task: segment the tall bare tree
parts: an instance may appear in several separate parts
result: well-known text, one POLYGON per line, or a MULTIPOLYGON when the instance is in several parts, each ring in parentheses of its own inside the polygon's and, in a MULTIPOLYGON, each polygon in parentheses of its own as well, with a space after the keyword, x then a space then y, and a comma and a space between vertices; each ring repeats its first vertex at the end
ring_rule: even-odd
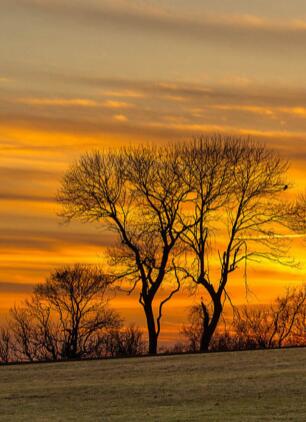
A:
POLYGON ((119 244, 113 254, 113 259, 120 271, 118 279, 130 280, 130 292, 139 287, 139 301, 145 311, 149 341, 149 353, 153 354, 157 353, 157 344, 160 331, 163 306, 179 290, 179 279, 176 278, 178 284, 172 289, 168 295, 156 303, 156 296, 172 269, 172 262, 179 239, 187 223, 181 224, 181 210, 189 192, 189 185, 182 183, 182 156, 180 147, 137 147, 123 150, 117 153, 108 152, 104 153, 97 152, 84 155, 65 175, 58 197, 63 207, 62 215, 69 220, 77 218, 87 222, 98 221, 116 233, 119 244))
POLYGON ((203 318, 200 351, 207 350, 222 314, 223 302, 227 296, 227 288, 230 276, 242 264, 246 277, 247 261, 265 259, 279 261, 286 251, 285 230, 282 223, 283 215, 279 212, 281 201, 288 187, 285 179, 287 164, 277 154, 258 144, 246 139, 218 137, 196 139, 194 146, 186 146, 184 155, 186 166, 192 173, 187 182, 191 181, 191 190, 193 194, 191 214, 193 222, 182 234, 182 239, 188 249, 187 263, 180 268, 182 273, 191 280, 194 287, 203 289, 204 298, 201 303, 203 318))

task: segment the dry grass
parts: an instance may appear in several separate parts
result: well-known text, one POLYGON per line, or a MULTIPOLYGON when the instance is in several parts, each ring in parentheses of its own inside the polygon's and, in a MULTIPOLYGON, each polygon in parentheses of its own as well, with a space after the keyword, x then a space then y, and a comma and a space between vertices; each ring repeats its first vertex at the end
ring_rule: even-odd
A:
POLYGON ((191 355, 98 361, 9 366, 0 368, 0 420, 9 421, 139 421, 295 421, 306 421, 306 349, 287 349, 285 350, 223 353, 203 355, 191 355))

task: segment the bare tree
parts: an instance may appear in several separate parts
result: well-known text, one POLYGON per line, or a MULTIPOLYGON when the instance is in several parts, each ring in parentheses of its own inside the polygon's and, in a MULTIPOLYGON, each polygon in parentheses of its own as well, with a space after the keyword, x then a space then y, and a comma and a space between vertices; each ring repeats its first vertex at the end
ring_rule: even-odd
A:
POLYGON ((11 336, 10 331, 6 328, 1 328, 0 331, 0 363, 9 363, 12 357, 11 336))
MULTIPOLYGON (((210 343, 209 348, 210 351, 241 350, 289 346, 306 346, 306 340, 305 322, 306 314, 306 302, 305 304, 306 292, 305 287, 300 288, 287 289, 285 294, 277 298, 274 302, 269 305, 246 305, 242 307, 236 307, 233 316, 232 320, 224 321, 221 328, 219 324, 210 343)), ((189 315, 189 324, 183 326, 181 333, 186 340, 186 350, 195 352, 200 350, 204 316, 202 305, 191 307, 189 315)))
POLYGON ((244 344, 244 348, 264 348, 281 347, 285 344, 290 345, 306 345, 305 318, 305 307, 306 291, 305 287, 300 289, 287 289, 286 294, 276 299, 274 304, 269 306, 249 307, 243 307, 241 311, 236 311, 233 324, 236 335, 240 340, 240 344, 244 344))
POLYGON ((288 187, 285 177, 287 165, 276 153, 250 140, 217 136, 208 138, 199 138, 192 144, 157 148, 141 147, 126 149, 116 153, 94 153, 83 156, 65 175, 59 195, 59 200, 63 207, 62 215, 68 219, 78 218, 84 221, 99 221, 117 233, 118 246, 112 249, 112 261, 117 269, 117 280, 129 281, 129 292, 139 288, 140 293, 139 300, 145 312, 149 337, 149 353, 156 353, 164 306, 179 289, 182 279, 190 279, 194 287, 204 289, 202 307, 204 316, 201 350, 207 350, 222 313, 223 301, 228 297, 227 286, 230 275, 243 263, 246 277, 248 261, 265 258, 279 262, 286 253, 286 227, 281 209, 282 199, 288 187), (167 279, 172 279, 176 284, 166 297, 156 303, 156 296, 167 279), (185 264, 181 264, 180 256, 185 256, 185 264), (220 262, 217 268, 216 259, 220 262))
POLYGON ((158 148, 138 147, 122 150, 117 153, 94 153, 84 155, 65 175, 58 197, 63 207, 62 215, 69 220, 77 218, 87 222, 99 221, 117 234, 118 247, 112 250, 113 261, 117 269, 117 279, 129 282, 129 293, 139 288, 139 301, 143 308, 146 316, 149 342, 149 353, 153 354, 157 353, 157 344, 161 326, 163 307, 179 289, 179 280, 176 276, 177 283, 167 296, 156 305, 154 300, 165 280, 173 269, 171 264, 173 260, 181 233, 186 228, 181 223, 180 211, 188 195, 189 185, 182 183, 182 160, 180 147, 162 147, 158 148), (157 314, 153 309, 157 305, 157 314))
POLYGON ((41 343, 37 344, 37 334, 35 325, 33 323, 33 319, 30 311, 26 302, 24 307, 19 307, 15 306, 11 311, 12 321, 10 325, 10 333, 13 335, 12 348, 15 360, 19 361, 28 360, 28 361, 41 360, 41 343))
MULTIPOLYGON (((185 339, 184 344, 184 349, 189 352, 196 352, 200 351, 201 341, 203 333, 203 325, 205 320, 205 316, 203 304, 191 306, 188 317, 188 325, 184 324, 179 334, 185 339)), ((227 321, 223 313, 222 318, 222 323, 219 324, 209 345, 209 351, 223 351, 239 349, 236 338, 231 328, 231 321, 227 321)), ((212 306, 210 307, 213 311, 212 306)))
POLYGON ((189 311, 188 320, 189 323, 186 325, 184 324, 180 332, 180 333, 185 339, 187 343, 186 346, 186 350, 189 352, 195 352, 199 351, 200 347, 200 343, 201 337, 203 330, 203 322, 204 318, 202 306, 192 306, 189 311))
POLYGON ((223 307, 223 301, 228 298, 227 287, 230 276, 242 263, 244 270, 244 278, 246 283, 247 263, 253 260, 257 261, 264 258, 279 262, 286 252, 286 233, 283 224, 283 216, 279 211, 282 198, 288 187, 285 177, 288 164, 281 160, 276 153, 247 139, 237 139, 216 136, 218 137, 196 139, 193 146, 186 146, 184 156, 188 179, 185 183, 191 183, 190 188, 193 193, 191 215, 193 225, 188 219, 188 228, 183 232, 181 237, 188 249, 186 264, 180 267, 181 272, 192 281, 192 286, 203 289, 203 297, 201 307, 203 315, 200 351, 207 351, 221 316, 223 307))
POLYGON ((289 224, 293 230, 299 233, 306 234, 306 193, 300 195, 294 203, 290 205, 285 211, 285 223, 289 224))
POLYGON ((137 327, 133 325, 122 329, 118 329, 109 331, 105 336, 101 338, 101 341, 96 350, 96 357, 109 357, 107 356, 115 357, 138 356, 144 354, 146 350, 142 331, 137 327))
POLYGON ((106 330, 120 327, 121 321, 117 314, 107 308, 105 296, 110 283, 109 279, 96 268, 84 265, 77 264, 71 267, 68 266, 54 271, 46 281, 35 288, 34 293, 30 299, 26 301, 23 307, 15 307, 12 311, 13 320, 11 326, 14 336, 15 354, 20 358, 24 357, 29 360, 43 360, 72 359, 90 356, 95 344, 100 341, 100 337, 104 335, 106 330))

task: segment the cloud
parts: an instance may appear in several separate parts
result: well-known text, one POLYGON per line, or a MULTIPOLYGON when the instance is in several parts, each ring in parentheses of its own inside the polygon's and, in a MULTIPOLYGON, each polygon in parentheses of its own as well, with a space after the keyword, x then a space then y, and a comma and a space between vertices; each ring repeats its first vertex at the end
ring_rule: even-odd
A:
POLYGON ((48 181, 57 179, 58 176, 55 172, 43 169, 28 168, 8 167, 0 167, 0 177, 2 181, 6 181, 15 178, 20 181, 26 179, 26 178, 31 179, 36 179, 48 181))
POLYGON ((273 115, 273 111, 270 108, 253 105, 249 105, 229 104, 223 104, 221 105, 212 105, 211 108, 214 109, 224 111, 240 111, 270 116, 273 115))
POLYGON ((128 120, 127 116, 120 114, 116 115, 115 116, 114 114, 113 119, 119 122, 127 122, 128 120))
POLYGON ((262 106, 251 105, 237 104, 223 104, 221 105, 214 105, 210 106, 210 108, 223 111, 239 111, 252 113, 262 115, 270 116, 274 116, 277 114, 283 114, 293 116, 297 116, 302 118, 306 118, 306 107, 294 107, 262 106))
POLYGON ((145 94, 139 91, 129 89, 125 89, 120 91, 110 90, 105 90, 102 94, 109 97, 129 98, 144 98, 145 96, 145 94))
MULTIPOLYGON (((287 145, 287 149, 291 149, 288 140, 292 141, 296 148, 298 140, 301 148, 306 139, 306 125, 303 118, 298 117, 302 124, 282 127, 280 119, 271 120, 269 112, 260 119, 256 117, 257 113, 264 113, 267 107, 242 105, 238 103, 231 108, 232 104, 226 105, 226 95, 223 99, 224 104, 221 108, 227 109, 215 109, 215 98, 206 98, 204 108, 201 104, 205 97, 201 100, 195 96, 192 104, 190 99, 186 100, 188 104, 181 109, 168 106, 164 104, 159 103, 159 110, 152 103, 149 108, 144 109, 141 104, 133 110, 132 117, 121 113, 110 115, 92 115, 88 118, 74 113, 58 118, 53 115, 30 114, 26 111, 19 115, 13 113, 0 115, 0 133, 8 139, 23 139, 23 145, 17 145, 12 152, 21 148, 27 148, 30 154, 32 144, 34 150, 41 146, 52 145, 54 152, 60 147, 62 151, 79 151, 85 149, 106 146, 114 136, 120 137, 121 141, 118 145, 133 134, 134 141, 150 139, 174 139, 201 133, 213 133, 218 132, 239 135, 251 135, 265 139, 274 139, 277 145, 287 145), (244 120, 239 110, 255 115, 253 120, 244 120), (124 130, 117 122, 124 123, 124 130), (214 114, 207 114, 210 110, 214 114), (237 115, 231 114, 233 110, 237 115)), ((281 109, 268 108, 275 113, 281 109)))
POLYGON ((6 84, 12 82, 12 79, 10 78, 5 77, 1 76, 0 77, 0 84, 6 84))
POLYGON ((103 105, 106 107, 112 109, 124 109, 133 108, 134 106, 133 104, 121 101, 108 100, 103 103, 103 105))
POLYGON ((113 245, 115 237, 111 233, 104 231, 102 236, 100 232, 97 236, 97 227, 88 227, 86 232, 80 232, 75 226, 73 232, 71 227, 65 226, 59 226, 56 223, 53 230, 45 230, 41 229, 37 230, 34 225, 32 229, 24 227, 20 230, 5 228, 1 229, 0 250, 13 250, 16 255, 18 250, 23 253, 27 250, 54 251, 58 252, 62 249, 69 247, 70 250, 85 247, 87 246, 94 247, 99 251, 106 247, 113 245))
MULTIPOLYGON (((262 49, 277 44, 281 49, 286 46, 297 47, 306 47, 306 21, 301 19, 289 20, 269 19, 265 17, 245 14, 241 15, 224 15, 196 13, 196 11, 183 14, 178 13, 177 9, 149 5, 145 2, 107 1, 101 1, 97 3, 73 0, 49 0, 45 1, 31 0, 19 0, 17 4, 26 8, 56 16, 61 19, 81 22, 88 25, 96 25, 100 27, 112 26, 121 31, 125 29, 144 32, 152 31, 186 39, 191 38, 204 42, 220 42, 228 46, 247 46, 252 45, 262 49)), ((6 0, 7 6, 10 1, 6 0)))
MULTIPOLYGON (((60 104, 65 103, 65 113, 58 107, 51 105, 50 109, 45 105, 47 101, 30 108, 25 108, 12 98, 0 112, 0 150, 21 156, 22 151, 39 156, 40 152, 61 160, 62 168, 68 157, 74 157, 86 149, 120 145, 126 142, 164 141, 184 138, 203 133, 208 134, 218 132, 227 134, 257 137, 280 149, 290 157, 296 158, 299 149, 298 159, 305 159, 306 121, 306 90, 292 86, 260 84, 250 80, 236 80, 201 83, 174 82, 155 80, 138 80, 71 75, 67 83, 79 85, 91 92, 84 99, 95 103, 97 107, 77 107, 64 101, 67 97, 58 97, 60 104), (120 95, 138 94, 131 103, 120 95), (105 94, 115 93, 114 98, 105 94), (131 108, 134 113, 126 113, 131 108)), ((64 75, 56 75, 62 80, 66 80, 64 75)), ((34 98, 28 94, 22 98, 34 98)), ((3 198, 7 197, 6 191, 3 198)))
POLYGON ((10 201, 31 202, 45 202, 43 203, 51 202, 55 202, 55 197, 50 196, 46 196, 25 194, 20 194, 12 192, 6 192, 4 193, 0 192, 0 201, 10 201))
POLYGON ((35 286, 34 282, 33 284, 29 283, 24 283, 8 282, 0 281, 0 293, 29 293, 33 292, 35 286))
POLYGON ((118 109, 122 109, 133 108, 135 105, 127 102, 110 99, 105 101, 97 101, 92 99, 82 98, 40 98, 26 97, 24 98, 18 98, 14 101, 18 104, 23 104, 32 106, 53 107, 57 107, 73 108, 77 107, 86 108, 95 108, 118 109))
POLYGON ((133 94, 135 92, 139 99, 158 98, 177 98, 187 101, 205 100, 209 99, 230 104, 247 102, 248 105, 255 105, 267 106, 271 105, 276 106, 291 107, 306 106, 306 92, 305 88, 278 84, 270 84, 258 83, 251 80, 245 80, 242 84, 239 78, 231 79, 222 81, 202 83, 202 84, 182 82, 171 83, 164 81, 152 80, 130 79, 72 75, 72 76, 59 75, 54 74, 52 77, 67 81, 67 83, 86 86, 95 90, 101 88, 104 95, 128 96, 129 91, 133 94))
POLYGON ((54 197, 50 196, 44 196, 36 194, 35 195, 27 194, 20 194, 13 192, 0 192, 0 201, 19 201, 23 203, 26 202, 41 202, 45 203, 50 202, 55 202, 55 195, 54 197))
POLYGON ((23 104, 34 106, 42 106, 63 107, 71 106, 82 107, 96 107, 99 105, 94 101, 89 99, 75 98, 22 98, 17 100, 17 102, 23 104))

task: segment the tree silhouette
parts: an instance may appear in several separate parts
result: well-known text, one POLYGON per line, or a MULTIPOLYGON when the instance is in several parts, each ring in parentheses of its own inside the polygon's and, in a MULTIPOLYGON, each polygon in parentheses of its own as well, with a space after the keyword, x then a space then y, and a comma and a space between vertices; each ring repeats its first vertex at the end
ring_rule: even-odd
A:
POLYGON ((24 356, 29 360, 43 360, 72 359, 90 356, 106 330, 118 328, 121 322, 117 314, 107 308, 105 296, 110 283, 109 279, 96 268, 91 266, 76 264, 77 265, 64 267, 54 271, 44 283, 37 285, 31 298, 25 302, 24 307, 15 307, 12 311, 13 321, 11 325, 14 341, 15 355, 24 356))
POLYGON ((110 251, 118 280, 129 281, 129 292, 139 288, 139 302, 143 307, 147 322, 150 353, 156 353, 164 306, 180 288, 181 282, 188 279, 195 288, 201 287, 205 296, 201 304, 203 315, 203 331, 201 341, 201 350, 207 350, 222 313, 224 299, 228 297, 227 288, 230 275, 243 263, 246 275, 247 262, 265 258, 279 262, 286 253, 286 243, 285 204, 281 197, 286 197, 289 186, 285 178, 288 165, 276 153, 248 139, 214 136, 206 138, 198 138, 192 143, 153 148, 149 147, 135 147, 112 152, 85 154, 65 175, 58 197, 62 207, 62 216, 69 220, 77 218, 87 222, 98 221, 117 234, 118 245, 110 251), (164 298, 157 300, 157 296, 166 280, 172 279, 176 284, 164 298))
POLYGON ((306 193, 300 195, 294 203, 290 205, 285 211, 285 223, 289 225, 292 229, 298 233, 306 235, 306 193))
POLYGON ((7 363, 9 362, 11 358, 12 346, 12 340, 11 335, 8 328, 0 328, 0 363, 7 363))
POLYGON ((139 286, 139 301, 145 311, 149 341, 149 353, 153 354, 157 353, 157 343, 160 330, 163 306, 179 290, 179 282, 168 295, 157 304, 158 312, 154 311, 155 299, 157 294, 172 270, 172 263, 182 231, 186 229, 181 223, 180 211, 189 191, 189 186, 182 182, 182 159, 180 147, 139 147, 124 149, 117 153, 112 152, 85 154, 65 175, 58 198, 63 207, 62 216, 69 220, 77 218, 87 222, 98 221, 117 234, 118 247, 112 251, 114 265, 121 270, 117 275, 118 280, 130 281, 129 293, 139 286))
POLYGON ((306 345, 305 320, 306 315, 305 312, 306 288, 305 287, 298 289, 287 289, 286 294, 277 298, 274 303, 265 307, 250 307, 244 306, 240 311, 236 310, 233 325, 241 343, 244 343, 246 348, 252 346, 262 348, 281 347, 285 344, 302 345, 306 345))
POLYGON ((249 140, 221 137, 217 137, 197 139, 192 146, 186 146, 184 152, 185 168, 188 169, 186 183, 190 183, 190 190, 193 194, 187 229, 183 232, 181 237, 187 248, 187 257, 185 265, 180 266, 181 273, 192 282, 193 287, 203 289, 203 298, 201 302, 202 316, 202 332, 200 344, 200 351, 207 351, 221 316, 223 307, 223 302, 228 296, 227 288, 230 276, 240 265, 244 265, 244 276, 246 282, 247 262, 254 260, 267 259, 279 262, 286 253, 286 231, 283 224, 283 215, 280 204, 288 188, 285 178, 287 165, 277 154, 263 146, 249 140), (191 216, 194 224, 189 224, 191 216))
MULTIPOLYGON (((284 295, 277 297, 275 301, 268 305, 245 305, 241 307, 236 307, 231 322, 229 319, 223 321, 222 328, 219 325, 209 345, 209 350, 247 350, 252 349, 282 347, 286 345, 297 345, 306 346, 306 340, 305 326, 306 318, 306 288, 304 286, 300 288, 287 289, 284 295)), ((189 324, 182 327, 181 333, 187 341, 186 348, 189 351, 195 352, 200 350, 201 340, 203 332, 203 319, 204 317, 202 305, 191 307, 189 315, 189 324)))

